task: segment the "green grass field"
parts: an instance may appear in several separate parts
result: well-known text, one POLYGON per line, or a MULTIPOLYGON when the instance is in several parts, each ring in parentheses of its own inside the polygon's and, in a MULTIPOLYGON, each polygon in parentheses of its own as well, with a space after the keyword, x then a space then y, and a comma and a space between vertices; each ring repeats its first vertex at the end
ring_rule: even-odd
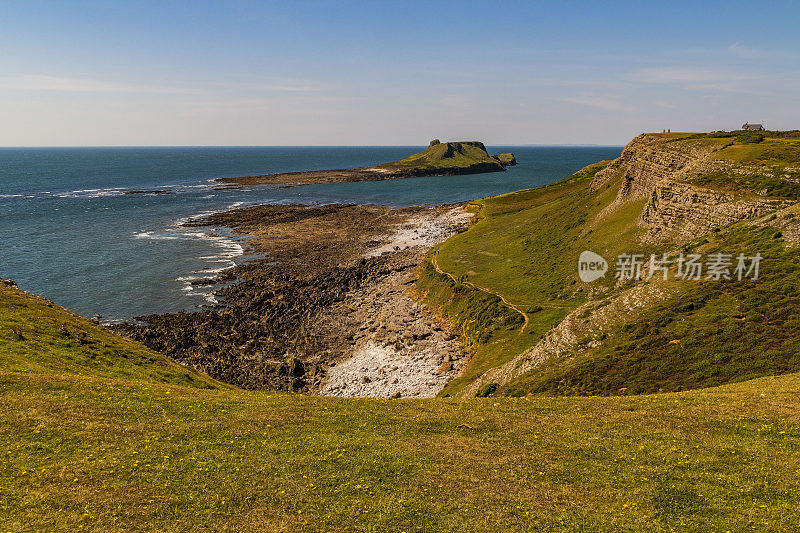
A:
POLYGON ((15 344, 1 343, 0 414, 0 522, 7 531, 255 530, 262 531, 643 531, 791 531, 800 516, 800 376, 794 374, 694 392, 629 397, 513 398, 405 400, 350 400, 235 390, 168 364, 141 347, 112 336, 68 312, 11 289, 1 289, 3 339, 32 320, 45 342, 27 347, 23 356, 15 344), (56 340, 61 328, 84 332, 97 343, 78 347, 56 340), (152 371, 153 364, 170 368, 170 373, 152 371))

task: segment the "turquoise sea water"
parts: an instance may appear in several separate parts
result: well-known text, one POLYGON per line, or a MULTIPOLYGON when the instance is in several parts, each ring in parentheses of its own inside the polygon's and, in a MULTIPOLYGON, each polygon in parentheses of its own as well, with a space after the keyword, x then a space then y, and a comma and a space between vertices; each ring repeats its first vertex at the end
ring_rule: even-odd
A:
POLYGON ((566 176, 592 162, 618 157, 621 147, 489 147, 491 153, 514 151, 519 164, 506 172, 452 177, 431 177, 369 182, 324 184, 290 188, 258 187, 236 190, 214 190, 213 178, 291 171, 367 166, 401 158, 424 147, 300 147, 94 148, 0 148, 0 277, 14 279, 22 289, 38 294, 87 316, 100 315, 108 321, 129 319, 137 315, 195 309, 214 300, 210 288, 193 289, 188 280, 204 277, 248 259, 245 242, 221 233, 211 238, 204 236, 208 229, 183 228, 181 222, 201 214, 258 203, 372 203, 396 206, 448 203, 473 199, 546 184, 566 176), (152 195, 124 194, 125 190, 168 189, 172 194, 152 195))

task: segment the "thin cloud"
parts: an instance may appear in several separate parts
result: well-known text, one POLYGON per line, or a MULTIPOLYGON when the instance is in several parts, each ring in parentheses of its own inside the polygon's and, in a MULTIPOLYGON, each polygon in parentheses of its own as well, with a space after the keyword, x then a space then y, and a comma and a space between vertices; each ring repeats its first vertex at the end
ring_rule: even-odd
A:
POLYGON ((635 107, 623 103, 615 98, 603 96, 589 95, 581 96, 562 98, 557 99, 558 101, 590 107, 607 111, 624 112, 632 112, 637 111, 635 107))
MULTIPOLYGON (((689 56, 702 56, 706 58, 713 56, 723 59, 732 55, 742 58, 751 58, 765 55, 766 51, 743 45, 738 41, 727 46, 685 48, 676 50, 672 53, 676 53, 689 56)), ((775 52, 771 51, 767 54, 774 56, 775 52)))
POLYGON ((280 93, 294 95, 320 92, 321 88, 308 84, 279 81, 269 84, 225 84, 215 83, 205 84, 203 89, 187 87, 127 84, 88 78, 69 78, 46 75, 13 75, 11 76, 0 76, 0 90, 7 90, 33 92, 78 93, 158 94, 193 95, 207 94, 220 91, 227 92, 238 89, 243 89, 251 92, 268 93, 280 93))
POLYGON ((350 96, 313 95, 302 92, 292 93, 281 96, 262 96, 239 98, 229 98, 225 97, 207 100, 188 101, 179 106, 180 111, 188 115, 204 115, 225 114, 289 112, 296 114, 313 114, 320 115, 332 112, 331 109, 326 109, 324 104, 350 104, 364 99, 362 97, 350 96), (302 103, 302 105, 286 105, 290 100, 293 104, 302 103))
POLYGON ((463 96, 453 95, 451 96, 445 96, 440 98, 439 101, 440 105, 444 106, 453 107, 464 107, 469 103, 469 99, 463 96))
POLYGON ((190 88, 140 85, 124 84, 93 79, 67 78, 45 75, 18 75, 14 76, 0 76, 0 89, 26 91, 62 92, 75 93, 138 93, 161 94, 197 94, 202 91, 190 88))
POLYGON ((637 70, 622 77, 626 81, 642 84, 676 87, 689 91, 732 93, 755 96, 768 96, 770 92, 762 82, 765 78, 762 74, 741 71, 706 68, 678 67, 656 67, 637 70))
POLYGON ((228 81, 212 80, 203 85, 213 90, 220 90, 224 92, 236 92, 261 93, 265 92, 286 93, 311 93, 323 91, 328 88, 315 80, 292 78, 259 77, 235 81, 228 81))
POLYGON ((655 106, 671 110, 678 109, 678 106, 674 104, 667 102, 662 101, 653 102, 655 106))
POLYGON ((268 91, 293 93, 312 92, 320 91, 321 89, 317 87, 309 86, 280 85, 273 86, 262 87, 262 89, 268 91))
POLYGON ((760 51, 756 49, 744 46, 737 42, 732 44, 728 48, 728 50, 735 55, 739 57, 746 58, 752 58, 760 55, 760 51))
POLYGON ((716 69, 681 67, 655 67, 641 69, 628 74, 624 78, 629 81, 654 84, 674 84, 692 86, 700 86, 710 84, 729 82, 750 81, 760 79, 760 75, 749 73, 716 69))

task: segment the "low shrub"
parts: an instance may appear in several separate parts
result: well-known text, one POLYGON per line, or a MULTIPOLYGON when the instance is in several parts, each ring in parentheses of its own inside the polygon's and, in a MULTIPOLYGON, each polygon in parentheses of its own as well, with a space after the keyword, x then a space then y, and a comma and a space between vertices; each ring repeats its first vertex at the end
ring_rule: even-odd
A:
POLYGON ((490 383, 481 387, 476 393, 476 397, 488 397, 492 395, 499 388, 499 384, 495 383, 490 383))

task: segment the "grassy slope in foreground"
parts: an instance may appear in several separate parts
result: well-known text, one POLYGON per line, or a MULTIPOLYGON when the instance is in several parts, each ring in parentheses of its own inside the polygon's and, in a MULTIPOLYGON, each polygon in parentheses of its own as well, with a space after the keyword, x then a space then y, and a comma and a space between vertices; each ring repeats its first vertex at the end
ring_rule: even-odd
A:
POLYGON ((0 370, 0 521, 6 530, 216 530, 315 531, 561 530, 566 531, 789 530, 800 520, 800 376, 794 374, 694 392, 633 397, 393 400, 351 400, 244 391, 216 385, 41 299, 1 286, 0 370))
MULTIPOLYGON (((618 313, 603 334, 588 334, 571 354, 551 359, 532 372, 498 388, 489 383, 497 394, 549 393, 570 394, 614 394, 621 390, 633 393, 682 390, 795 371, 800 367, 800 354, 793 341, 800 333, 800 270, 796 262, 797 249, 782 232, 795 232, 798 220, 796 205, 760 223, 740 222, 690 242, 640 241, 645 229, 638 221, 647 200, 635 198, 615 203, 624 178, 621 173, 594 192, 590 188, 593 175, 606 165, 600 162, 564 180, 548 186, 476 201, 478 216, 471 228, 440 245, 434 258, 442 270, 501 296, 528 315, 529 323, 520 336, 517 325, 504 326, 509 307, 497 308, 504 314, 488 312, 476 319, 468 314, 481 306, 474 301, 487 295, 436 273, 430 263, 423 265, 418 286, 423 298, 459 325, 473 355, 465 372, 445 389, 446 394, 461 394, 488 370, 499 367, 536 344, 550 328, 580 306, 588 303, 585 320, 633 286, 614 287, 613 273, 590 285, 579 281, 575 262, 582 250, 592 250, 611 260, 621 253, 661 254, 726 252, 765 255, 761 278, 755 282, 685 282, 661 284, 668 297, 656 299, 637 312, 618 313)), ((655 136, 668 149, 696 149, 707 145, 717 150, 713 157, 727 164, 725 187, 732 189, 769 181, 771 187, 748 194, 793 199, 794 167, 800 159, 800 143, 796 138, 768 137, 759 143, 708 135, 655 136), (745 181, 741 172, 764 177, 745 181)))
POLYGON ((114 378, 150 380, 206 388, 229 387, 204 375, 170 361, 163 356, 136 343, 115 335, 85 319, 44 299, 26 293, 0 281, 0 367, 3 371, 19 373, 74 374, 114 378))

